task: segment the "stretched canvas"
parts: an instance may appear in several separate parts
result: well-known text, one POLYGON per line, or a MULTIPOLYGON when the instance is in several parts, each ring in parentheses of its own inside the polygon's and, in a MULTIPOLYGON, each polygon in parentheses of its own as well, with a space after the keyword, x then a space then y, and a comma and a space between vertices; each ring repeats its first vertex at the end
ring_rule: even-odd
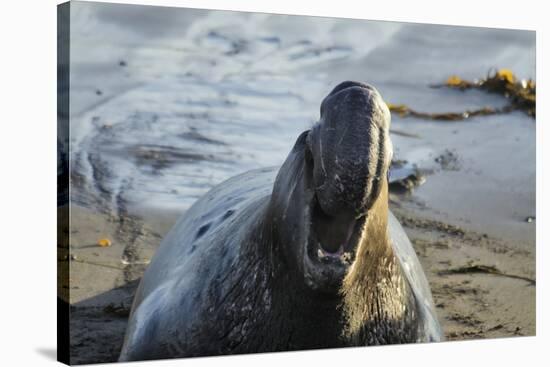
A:
POLYGON ((535 335, 535 145, 536 105, 535 32, 529 31, 381 21, 73 1, 58 5, 58 358, 67 365, 415 343, 436 343, 462 340, 535 335))

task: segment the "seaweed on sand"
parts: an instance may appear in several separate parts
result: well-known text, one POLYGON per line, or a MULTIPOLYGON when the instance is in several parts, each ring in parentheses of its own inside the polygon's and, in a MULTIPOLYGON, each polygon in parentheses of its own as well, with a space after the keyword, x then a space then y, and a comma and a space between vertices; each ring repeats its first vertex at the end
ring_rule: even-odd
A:
POLYGON ((449 77, 445 83, 430 86, 436 88, 447 87, 464 91, 468 89, 477 89, 502 95, 510 102, 502 108, 485 107, 475 110, 468 110, 463 112, 435 113, 419 112, 403 104, 387 104, 390 111, 398 114, 402 117, 414 117, 435 120, 454 121, 463 120, 475 116, 482 116, 507 113, 517 110, 523 111, 532 118, 536 118, 536 84, 532 79, 526 80, 518 80, 511 70, 507 69, 501 69, 479 80, 469 81, 463 79, 455 75, 449 77))
POLYGON ((475 110, 468 110, 461 112, 431 113, 417 111, 403 104, 393 105, 395 104, 387 103, 389 111, 398 113, 400 117, 414 117, 432 120, 455 121, 464 120, 476 116, 483 116, 512 112, 515 109, 508 106, 501 108, 496 108, 486 107, 475 110))
POLYGON ((528 282, 532 285, 536 284, 535 280, 528 277, 512 274, 510 274, 503 272, 494 266, 477 264, 468 264, 470 265, 439 271, 438 274, 441 275, 461 274, 476 273, 482 273, 496 275, 501 276, 523 280, 528 282))

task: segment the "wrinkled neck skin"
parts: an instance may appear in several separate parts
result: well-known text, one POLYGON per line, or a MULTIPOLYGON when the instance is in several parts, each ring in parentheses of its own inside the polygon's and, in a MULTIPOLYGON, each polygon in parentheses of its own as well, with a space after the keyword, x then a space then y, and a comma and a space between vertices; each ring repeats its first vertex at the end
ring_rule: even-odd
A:
POLYGON ((299 140, 279 172, 270 202, 261 221, 261 237, 254 247, 248 249, 250 258, 265 260, 259 268, 265 271, 268 281, 257 286, 270 288, 267 293, 271 295, 268 321, 264 323, 269 335, 283 344, 274 343, 274 350, 285 350, 412 342, 416 335, 405 335, 413 332, 410 323, 414 322, 414 308, 409 289, 402 276, 400 266, 394 254, 387 232, 388 210, 387 181, 383 183, 381 193, 371 209, 365 222, 356 257, 343 282, 340 292, 326 294, 314 291, 304 281, 303 264, 300 260, 304 255, 302 244, 305 238, 304 228, 309 228, 308 217, 303 211, 312 194, 306 188, 307 173, 304 168, 304 154, 299 140))
POLYGON ((343 319, 339 310, 341 299, 338 295, 330 296, 313 291, 304 280, 302 259, 304 255, 303 244, 307 236, 303 229, 309 226, 304 210, 314 194, 305 190, 307 176, 304 167, 304 152, 306 132, 298 140, 296 145, 279 171, 270 200, 262 219, 262 239, 269 238, 269 241, 260 242, 256 249, 261 252, 254 255, 266 260, 264 266, 270 272, 268 285, 271 296, 271 306, 264 325, 266 338, 273 337, 272 350, 292 350, 321 348, 343 346, 340 342, 343 319))
POLYGON ((414 301, 409 287, 403 276, 400 266, 390 242, 388 230, 388 188, 387 179, 384 179, 380 194, 369 212, 357 250, 356 258, 345 277, 341 290, 343 298, 343 309, 346 320, 346 326, 343 337, 352 345, 367 345, 406 342, 416 340, 416 329, 410 325, 415 322, 414 301), (380 328, 386 328, 386 333, 376 332, 380 328))

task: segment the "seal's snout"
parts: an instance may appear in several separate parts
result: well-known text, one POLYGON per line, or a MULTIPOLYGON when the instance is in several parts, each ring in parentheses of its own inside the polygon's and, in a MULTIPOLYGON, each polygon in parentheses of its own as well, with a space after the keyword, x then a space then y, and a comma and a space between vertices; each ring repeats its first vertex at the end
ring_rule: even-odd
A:
POLYGON ((386 176, 391 158, 392 149, 389 137, 390 115, 388 108, 375 88, 363 83, 347 81, 337 85, 321 103, 321 115, 319 123, 314 126, 308 137, 308 144, 313 160, 313 182, 318 203, 322 212, 329 217, 353 216, 360 217, 366 213, 378 195, 380 188, 380 181, 386 176))

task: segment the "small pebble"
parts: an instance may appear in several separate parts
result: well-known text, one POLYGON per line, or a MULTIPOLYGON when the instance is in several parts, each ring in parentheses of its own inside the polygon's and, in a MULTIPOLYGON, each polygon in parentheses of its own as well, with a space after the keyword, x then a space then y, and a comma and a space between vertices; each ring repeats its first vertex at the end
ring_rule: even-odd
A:
POLYGON ((108 247, 112 244, 110 240, 106 238, 101 238, 103 239, 98 240, 97 245, 101 247, 108 247))

